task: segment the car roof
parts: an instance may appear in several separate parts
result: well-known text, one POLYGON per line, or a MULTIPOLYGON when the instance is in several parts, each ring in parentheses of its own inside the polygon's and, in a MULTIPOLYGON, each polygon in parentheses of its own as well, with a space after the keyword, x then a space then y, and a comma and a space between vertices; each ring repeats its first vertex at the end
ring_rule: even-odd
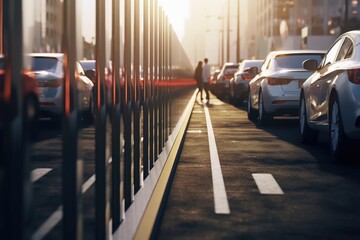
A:
POLYGON ((29 53, 28 55, 32 57, 50 57, 55 58, 62 59, 64 55, 63 53, 29 53))
POLYGON ((339 39, 344 36, 348 36, 354 40, 354 44, 356 45, 360 44, 360 30, 351 30, 353 31, 349 31, 344 33, 337 38, 338 39, 339 39))
POLYGON ((326 50, 278 50, 276 51, 272 51, 267 55, 272 56, 283 55, 290 54, 288 55, 295 54, 325 54, 326 52, 326 50))

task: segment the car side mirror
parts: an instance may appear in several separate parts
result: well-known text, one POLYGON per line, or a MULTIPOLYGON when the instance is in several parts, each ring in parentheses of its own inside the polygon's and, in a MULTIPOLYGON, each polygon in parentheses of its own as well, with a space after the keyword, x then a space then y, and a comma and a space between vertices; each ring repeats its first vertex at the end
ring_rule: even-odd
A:
POLYGON ((318 64, 317 60, 311 59, 307 59, 309 60, 305 60, 302 64, 304 69, 311 71, 313 71, 317 70, 318 66, 318 64))

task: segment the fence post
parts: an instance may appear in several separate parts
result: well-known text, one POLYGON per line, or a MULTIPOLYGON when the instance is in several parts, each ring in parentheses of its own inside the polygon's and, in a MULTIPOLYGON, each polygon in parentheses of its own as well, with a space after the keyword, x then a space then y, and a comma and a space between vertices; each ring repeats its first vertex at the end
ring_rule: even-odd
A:
POLYGON ((3 214, 0 217, 0 236, 5 239, 30 239, 29 225, 31 218, 31 203, 32 187, 30 179, 29 144, 29 140, 24 127, 23 98, 22 91, 23 51, 22 0, 13 0, 11 1, 3 1, 3 41, 5 63, 4 84, 0 106, 0 122, 1 126, 0 133, 0 192, 1 196, 0 205, 3 214))
POLYGON ((110 178, 108 170, 111 150, 109 149, 111 136, 108 133, 108 106, 109 104, 107 95, 108 91, 105 81, 105 51, 106 47, 105 38, 106 34, 105 17, 105 0, 96 0, 96 45, 95 49, 96 55, 96 76, 95 93, 96 105, 95 128, 96 132, 95 141, 95 172, 96 176, 95 189, 95 205, 96 211, 95 215, 96 219, 96 239, 109 239, 111 233, 109 232, 110 210, 109 206, 110 204, 110 178))
POLYGON ((83 162, 78 155, 78 132, 79 122, 77 102, 77 87, 75 76, 76 58, 76 1, 65 0, 64 3, 63 26, 64 30, 62 46, 64 53, 64 97, 63 102, 64 106, 63 119, 63 145, 62 149, 63 157, 62 175, 63 187, 63 239, 83 239, 82 192, 83 162))

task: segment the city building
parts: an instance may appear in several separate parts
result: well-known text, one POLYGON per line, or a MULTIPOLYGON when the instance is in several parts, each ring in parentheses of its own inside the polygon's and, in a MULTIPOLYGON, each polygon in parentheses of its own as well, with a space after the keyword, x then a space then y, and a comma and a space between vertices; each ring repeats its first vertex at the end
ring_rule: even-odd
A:
POLYGON ((359 0, 345 0, 341 1, 337 0, 277 0, 270 1, 266 0, 256 0, 256 26, 257 24, 256 42, 257 56, 261 58, 266 56, 267 53, 272 50, 289 49, 327 49, 337 36, 346 30, 350 30, 358 28, 360 19, 359 10, 359 0))

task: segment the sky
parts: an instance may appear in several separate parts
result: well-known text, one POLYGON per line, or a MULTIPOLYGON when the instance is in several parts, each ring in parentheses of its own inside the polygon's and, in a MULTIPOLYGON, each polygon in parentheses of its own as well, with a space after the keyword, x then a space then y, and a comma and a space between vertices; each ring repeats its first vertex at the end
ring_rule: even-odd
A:
MULTIPOLYGON (((186 19, 190 16, 188 15, 189 9, 189 0, 159 0, 159 5, 163 6, 164 10, 168 17, 175 31, 178 35, 180 39, 184 35, 184 26, 186 19)), ((95 36, 95 0, 82 0, 82 33, 85 39, 90 42, 95 36)))

